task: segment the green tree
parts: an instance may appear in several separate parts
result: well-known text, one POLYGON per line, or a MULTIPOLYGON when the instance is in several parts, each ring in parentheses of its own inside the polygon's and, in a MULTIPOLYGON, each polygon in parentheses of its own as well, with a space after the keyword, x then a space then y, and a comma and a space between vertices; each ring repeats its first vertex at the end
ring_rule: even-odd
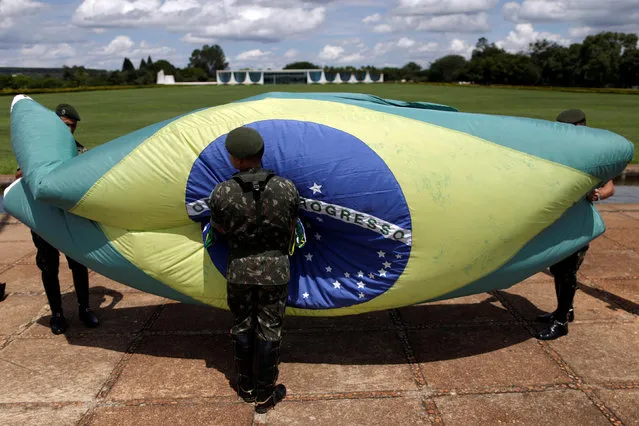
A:
POLYGON ((283 69, 287 70, 292 69, 290 70, 297 69, 319 69, 323 68, 319 66, 310 62, 302 61, 298 62, 296 62, 289 64, 287 64, 283 69))
MULTIPOLYGON (((168 61, 163 59, 153 62, 150 68, 156 73, 160 71, 161 70, 163 70, 165 74, 172 75, 176 73, 177 68, 168 61)), ((148 61, 147 63, 147 68, 148 66, 148 61)))
POLYGON ((584 39, 580 53, 581 75, 586 86, 599 87, 617 85, 620 80, 620 67, 622 54, 626 51, 636 49, 638 38, 636 34, 629 34, 609 32, 603 32, 596 35, 589 36, 584 39))
POLYGON ((135 68, 133 64, 130 60, 129 58, 125 57, 123 63, 121 71, 125 72, 126 71, 135 71, 135 68))
POLYGON ((140 64, 138 68, 139 70, 143 70, 146 69, 147 65, 147 64, 144 58, 142 58, 140 64))
POLYGON ((467 60, 463 56, 457 55, 447 55, 433 62, 430 66, 428 74, 429 81, 446 82, 452 82, 458 80, 461 72, 467 64, 467 60))
POLYGON ((193 51, 189 60, 189 68, 200 68, 204 70, 209 77, 215 77, 218 70, 224 70, 228 68, 228 63, 222 48, 218 44, 210 46, 205 44, 201 49, 196 49, 193 51))
POLYGON ((633 49, 627 49, 623 54, 620 61, 619 80, 620 85, 624 87, 634 87, 639 86, 639 50, 635 48, 633 49))

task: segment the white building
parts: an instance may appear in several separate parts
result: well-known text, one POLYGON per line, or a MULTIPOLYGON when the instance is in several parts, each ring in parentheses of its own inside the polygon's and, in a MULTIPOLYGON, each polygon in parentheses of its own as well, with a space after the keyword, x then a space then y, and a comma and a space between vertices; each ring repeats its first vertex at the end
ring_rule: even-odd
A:
POLYGON ((229 70, 217 71, 216 75, 217 79, 217 84, 232 85, 293 84, 324 84, 381 83, 384 81, 383 74, 372 74, 368 72, 327 73, 321 69, 309 69, 305 70, 229 70))

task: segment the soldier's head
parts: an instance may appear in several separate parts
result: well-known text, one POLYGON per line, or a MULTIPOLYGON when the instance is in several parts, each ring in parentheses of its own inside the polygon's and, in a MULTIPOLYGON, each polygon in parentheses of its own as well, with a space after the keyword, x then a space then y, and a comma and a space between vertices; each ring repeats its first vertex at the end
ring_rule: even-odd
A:
POLYGON ((560 113, 557 117, 556 121, 564 123, 571 124, 578 126, 586 126, 586 115, 582 110, 578 109, 570 109, 560 113))
POLYGON ((241 171, 261 166, 261 162, 264 151, 264 142, 259 132, 251 128, 245 127, 238 127, 227 134, 225 145, 229 155, 230 161, 233 167, 241 171))
POLYGON ((78 113, 74 107, 68 104, 59 104, 56 108, 55 112, 67 126, 70 130, 73 135, 77 127, 77 123, 80 121, 80 117, 78 113))

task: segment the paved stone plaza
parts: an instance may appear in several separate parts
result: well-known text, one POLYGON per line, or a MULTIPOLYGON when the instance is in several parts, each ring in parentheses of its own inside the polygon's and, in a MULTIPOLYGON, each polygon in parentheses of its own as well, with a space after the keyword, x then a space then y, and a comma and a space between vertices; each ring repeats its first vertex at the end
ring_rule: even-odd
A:
POLYGON ((228 382, 232 369, 232 352, 227 334, 228 312, 199 306, 185 305, 137 291, 91 272, 91 298, 103 325, 97 330, 87 330, 78 322, 70 271, 61 257, 61 277, 69 329, 67 335, 53 336, 48 327, 50 314, 35 261, 35 251, 28 228, 7 215, 0 216, 0 282, 7 282, 7 298, 0 303, 0 425, 47 425, 88 424, 96 425, 223 424, 375 424, 392 425, 441 423, 449 425, 526 424, 578 425, 639 424, 639 204, 603 204, 599 206, 609 230, 593 243, 580 274, 580 290, 576 298, 576 321, 570 325, 570 335, 551 342, 539 342, 532 336, 540 326, 533 321, 538 313, 554 309, 555 299, 552 277, 542 272, 507 290, 388 311, 341 318, 286 318, 280 378, 290 391, 286 399, 267 415, 254 415, 252 406, 238 400, 228 382))

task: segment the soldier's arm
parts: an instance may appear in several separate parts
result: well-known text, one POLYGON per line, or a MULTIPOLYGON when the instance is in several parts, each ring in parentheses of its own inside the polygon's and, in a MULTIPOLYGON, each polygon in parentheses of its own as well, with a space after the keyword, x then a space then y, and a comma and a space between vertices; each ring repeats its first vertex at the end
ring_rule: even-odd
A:
POLYGON ((207 201, 211 214, 210 221, 211 227, 218 231, 219 233, 223 234, 225 233, 222 227, 216 222, 216 218, 219 218, 221 213, 219 183, 214 189, 211 194, 207 201))
POLYGON ((290 184, 292 188, 292 198, 290 207, 291 209, 290 215, 291 217, 291 232, 294 232, 299 216, 299 194, 295 185, 291 182, 290 184))
POLYGON ((608 181, 603 187, 594 189, 588 196, 589 201, 595 201, 604 200, 611 197, 615 194, 615 186, 613 181, 608 181))

